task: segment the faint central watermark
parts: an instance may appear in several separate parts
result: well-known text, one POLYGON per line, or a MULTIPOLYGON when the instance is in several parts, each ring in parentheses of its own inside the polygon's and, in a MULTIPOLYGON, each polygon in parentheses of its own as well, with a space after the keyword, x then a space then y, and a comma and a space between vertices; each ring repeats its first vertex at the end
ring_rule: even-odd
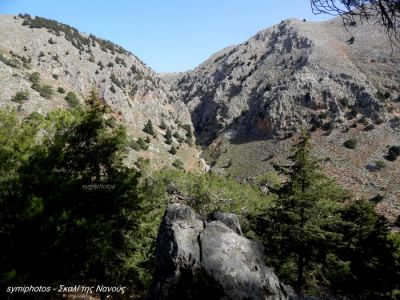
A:
POLYGON ((82 189, 85 190, 89 191, 96 190, 109 190, 107 191, 114 190, 115 188, 115 184, 109 184, 97 183, 95 184, 86 184, 82 185, 82 189))

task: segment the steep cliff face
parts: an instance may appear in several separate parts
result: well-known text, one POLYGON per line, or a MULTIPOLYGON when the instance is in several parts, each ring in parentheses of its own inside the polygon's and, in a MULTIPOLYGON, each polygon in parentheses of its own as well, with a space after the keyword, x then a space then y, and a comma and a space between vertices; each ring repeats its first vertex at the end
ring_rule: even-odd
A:
POLYGON ((81 103, 94 88, 109 106, 116 117, 127 125, 133 139, 147 136, 142 130, 149 119, 153 123, 156 133, 149 144, 148 151, 130 151, 130 160, 135 160, 138 156, 150 158, 155 166, 170 165, 177 157, 186 162, 186 167, 194 169, 198 167, 198 150, 181 140, 187 135, 183 125, 188 124, 191 129, 191 120, 189 112, 176 93, 171 90, 155 73, 135 56, 119 46, 91 35, 84 34, 67 25, 41 18, 33 18, 27 15, 17 17, 0 15, 0 49, 2 58, 0 62, 0 106, 9 106, 17 108, 23 116, 35 112, 44 113, 59 108, 67 108, 66 93, 73 91, 81 103), (52 95, 48 96, 33 88, 30 75, 35 72, 39 72, 41 85, 48 85, 53 91, 52 95), (176 155, 168 154, 171 146, 164 143, 165 129, 158 128, 162 122, 176 134, 172 139, 172 145, 179 150, 176 155), (12 101, 17 92, 27 92, 27 99, 12 101), (181 139, 175 138, 181 135, 181 139))
POLYGON ((399 161, 387 161, 388 147, 400 144, 400 49, 391 46, 386 35, 373 19, 354 26, 343 27, 342 19, 337 18, 323 22, 312 22, 290 19, 268 29, 261 31, 244 43, 229 47, 213 55, 194 70, 171 76, 164 75, 165 80, 178 90, 190 111, 199 142, 207 148, 215 171, 240 177, 251 176, 272 170, 272 166, 284 164, 292 141, 302 129, 311 130, 316 156, 320 159, 326 173, 360 196, 384 199, 377 207, 388 216, 400 214, 399 161), (357 141, 356 149, 348 149, 342 145, 349 139, 357 141), (387 167, 379 167, 383 161, 387 167))
POLYGON ((395 100, 400 92, 399 82, 400 78, 399 68, 400 58, 400 49, 392 49, 383 30, 372 24, 349 28, 349 33, 344 29, 340 19, 317 23, 289 19, 271 28, 260 32, 243 44, 229 47, 214 55, 194 70, 171 79, 172 83, 180 92, 191 113, 195 127, 201 142, 207 145, 220 133, 229 130, 235 133, 249 133, 269 137, 282 136, 289 132, 297 131, 302 127, 311 127, 317 120, 318 114, 322 112, 329 115, 333 122, 347 124, 345 115, 352 109, 373 121, 388 118, 388 110, 394 106, 381 100, 379 95, 389 92, 395 100))

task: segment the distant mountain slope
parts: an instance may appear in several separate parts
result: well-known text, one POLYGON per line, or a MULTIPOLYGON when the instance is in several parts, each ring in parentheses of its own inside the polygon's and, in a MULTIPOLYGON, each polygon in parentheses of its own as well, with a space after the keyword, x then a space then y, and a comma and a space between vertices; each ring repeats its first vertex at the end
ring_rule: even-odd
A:
POLYGON ((303 128, 312 131, 316 157, 320 158, 326 172, 357 195, 381 201, 377 208, 390 217, 400 214, 400 176, 399 159, 393 162, 385 159, 391 146, 400 144, 400 49, 391 47, 383 30, 371 20, 359 26, 349 26, 347 32, 339 17, 325 22, 312 22, 290 19, 268 29, 261 31, 244 43, 229 47, 213 55, 194 70, 172 76, 164 75, 164 79, 180 92, 191 113, 198 140, 208 148, 209 159, 214 165, 214 171, 241 177, 261 174, 275 166, 284 164, 290 145, 303 128), (349 149, 343 145, 348 139, 353 141, 355 149, 349 149))
POLYGON ((179 77, 173 83, 180 91, 191 112, 195 127, 202 142, 207 144, 222 131, 231 128, 238 132, 251 132, 265 136, 281 136, 288 132, 299 130, 299 125, 308 127, 313 122, 314 114, 320 111, 328 112, 335 122, 345 118, 345 114, 352 108, 371 119, 388 118, 387 112, 393 103, 385 103, 376 96, 378 92, 389 92, 395 99, 400 91, 399 83, 400 79, 400 49, 392 50, 385 34, 379 27, 372 25, 350 27, 347 33, 339 19, 316 23, 290 19, 268 29, 260 32, 243 44, 229 47, 215 54, 195 69, 179 77))
POLYGON ((177 95, 154 72, 135 56, 119 46, 91 35, 84 34, 67 25, 42 18, 32 18, 28 15, 10 16, 0 15, 0 49, 1 53, 0 70, 0 106, 9 106, 16 107, 24 115, 34 112, 44 113, 57 108, 67 108, 68 104, 65 98, 67 92, 71 91, 77 94, 81 103, 94 88, 112 110, 115 117, 126 124, 133 139, 147 136, 142 130, 149 119, 153 123, 156 133, 151 139, 148 150, 130 151, 130 161, 140 157, 150 158, 156 167, 170 165, 178 158, 185 163, 187 168, 199 168, 198 153, 195 147, 184 142, 187 132, 182 125, 188 124, 185 128, 191 128, 191 119, 187 109, 177 95), (30 77, 33 72, 39 72, 41 84, 50 86, 54 92, 47 100, 38 89, 33 89, 30 77), (164 142, 165 130, 157 126, 164 122, 175 134, 172 145, 178 149, 176 156, 169 153, 171 146, 164 142), (27 91, 28 100, 12 101, 16 93, 27 91), (63 89, 65 93, 57 92, 63 89))

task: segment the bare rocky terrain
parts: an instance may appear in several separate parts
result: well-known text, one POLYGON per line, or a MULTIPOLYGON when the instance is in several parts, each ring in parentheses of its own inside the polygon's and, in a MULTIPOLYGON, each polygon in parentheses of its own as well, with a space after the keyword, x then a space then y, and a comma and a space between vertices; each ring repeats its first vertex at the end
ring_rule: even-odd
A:
POLYGON ((121 47, 88 34, 82 33, 66 25, 44 19, 38 22, 27 16, 21 15, 17 17, 0 15, 0 50, 2 58, 0 62, 0 107, 10 106, 17 109, 23 115, 28 115, 33 112, 44 113, 60 108, 69 108, 65 99, 66 93, 71 91, 75 93, 82 104, 93 88, 111 109, 111 115, 128 126, 128 132, 134 141, 141 136, 144 140, 147 135, 142 130, 149 119, 152 121, 156 134, 151 139, 148 150, 129 151, 128 162, 134 162, 138 157, 149 158, 154 168, 170 165, 177 159, 181 160, 188 169, 202 169, 199 159, 199 153, 196 148, 175 137, 187 135, 182 125, 188 124, 191 128, 191 118, 187 109, 176 93, 139 59, 121 47), (49 85, 53 91, 51 97, 43 97, 38 91, 33 89, 29 76, 35 72, 39 72, 42 85, 49 85), (158 127, 163 122, 171 128, 172 133, 176 133, 172 145, 178 149, 176 155, 169 154, 171 146, 164 142, 165 129, 158 127), (27 91, 28 99, 16 102, 11 100, 17 92, 27 91), (58 92, 59 88, 64 89, 64 93, 58 92))
POLYGON ((294 19, 288 19, 268 29, 261 31, 244 43, 226 48, 212 56, 193 70, 184 73, 164 74, 163 78, 179 92, 191 113, 198 140, 207 149, 209 162, 214 165, 214 171, 243 178, 261 174, 285 163, 290 146, 302 130, 311 130, 316 155, 320 160, 325 172, 357 196, 378 201, 377 209, 391 219, 400 214, 400 175, 399 160, 391 161, 385 159, 389 147, 400 144, 400 50, 390 44, 384 31, 371 19, 355 26, 343 27, 342 19, 337 18, 323 22, 311 22, 294 19), (342 144, 351 139, 356 144, 352 150, 342 144))

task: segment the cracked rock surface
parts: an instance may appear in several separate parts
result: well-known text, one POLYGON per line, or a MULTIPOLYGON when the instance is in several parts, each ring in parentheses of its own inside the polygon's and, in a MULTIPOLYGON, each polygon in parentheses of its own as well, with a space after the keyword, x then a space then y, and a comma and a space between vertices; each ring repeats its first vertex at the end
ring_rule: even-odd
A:
POLYGON ((265 266, 263 255, 263 246, 259 243, 248 239, 242 236, 239 222, 236 215, 225 213, 214 213, 209 221, 204 221, 188 206, 176 203, 168 206, 161 225, 157 242, 156 265, 155 277, 149 299, 269 299, 273 300, 288 299, 287 289, 270 269, 265 266))

